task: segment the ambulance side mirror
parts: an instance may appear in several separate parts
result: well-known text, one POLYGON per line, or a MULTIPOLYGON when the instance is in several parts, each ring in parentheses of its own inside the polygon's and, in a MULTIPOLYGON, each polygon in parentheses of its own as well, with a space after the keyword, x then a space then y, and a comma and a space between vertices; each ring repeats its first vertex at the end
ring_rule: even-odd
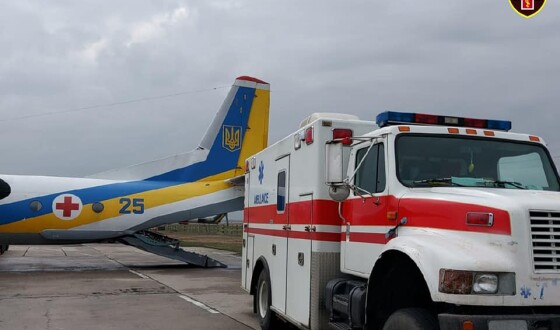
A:
POLYGON ((339 142, 328 142, 326 145, 326 183, 329 187, 329 196, 336 201, 342 201, 348 198, 350 191, 350 189, 344 179, 344 172, 343 174, 344 167, 343 144, 339 142))

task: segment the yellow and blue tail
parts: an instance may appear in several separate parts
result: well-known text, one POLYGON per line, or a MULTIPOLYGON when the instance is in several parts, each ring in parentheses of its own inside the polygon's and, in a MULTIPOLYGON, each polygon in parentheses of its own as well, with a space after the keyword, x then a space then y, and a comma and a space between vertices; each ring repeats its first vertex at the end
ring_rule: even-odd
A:
POLYGON ((270 85, 262 80, 246 76, 237 77, 222 105, 204 136, 198 148, 188 153, 176 155, 167 158, 146 163, 100 173, 91 177, 104 179, 191 182, 203 180, 221 180, 243 175, 245 159, 265 148, 268 142, 269 109, 270 97, 270 85))

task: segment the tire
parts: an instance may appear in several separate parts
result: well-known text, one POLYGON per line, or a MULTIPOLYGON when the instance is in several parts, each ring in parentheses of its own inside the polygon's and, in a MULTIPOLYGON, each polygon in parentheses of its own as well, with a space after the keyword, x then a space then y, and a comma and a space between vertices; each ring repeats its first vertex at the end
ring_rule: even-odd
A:
POLYGON ((407 308, 398 310, 391 314, 383 326, 383 330, 435 330, 439 329, 439 325, 435 317, 425 309, 417 308, 407 308))
POLYGON ((279 326, 279 321, 276 316, 270 308, 271 304, 271 284, 269 275, 266 269, 263 269, 260 274, 257 284, 257 289, 255 295, 257 316, 259 320, 260 327, 264 330, 268 330, 277 329, 279 326))

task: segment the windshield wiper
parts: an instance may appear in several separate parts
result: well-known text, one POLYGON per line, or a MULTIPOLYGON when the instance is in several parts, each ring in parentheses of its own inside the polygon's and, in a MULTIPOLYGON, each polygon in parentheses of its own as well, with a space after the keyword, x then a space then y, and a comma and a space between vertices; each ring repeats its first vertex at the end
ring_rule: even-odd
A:
POLYGON ((452 181, 452 178, 431 178, 433 179, 416 180, 412 182, 415 184, 422 184, 435 185, 443 183, 452 185, 453 186, 458 186, 463 187, 465 186, 452 181))
POLYGON ((529 189, 521 184, 521 183, 513 181, 509 181, 493 180, 489 180, 489 182, 494 184, 495 185, 509 185, 519 189, 529 189))

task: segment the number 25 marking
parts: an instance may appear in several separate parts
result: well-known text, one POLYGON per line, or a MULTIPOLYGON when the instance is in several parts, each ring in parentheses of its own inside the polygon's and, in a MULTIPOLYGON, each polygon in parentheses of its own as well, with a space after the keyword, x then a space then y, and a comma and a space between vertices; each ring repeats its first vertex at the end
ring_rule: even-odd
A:
POLYGON ((122 206, 119 212, 121 214, 143 214, 144 212, 144 199, 142 198, 136 198, 132 199, 128 198, 122 198, 118 201, 122 206))

